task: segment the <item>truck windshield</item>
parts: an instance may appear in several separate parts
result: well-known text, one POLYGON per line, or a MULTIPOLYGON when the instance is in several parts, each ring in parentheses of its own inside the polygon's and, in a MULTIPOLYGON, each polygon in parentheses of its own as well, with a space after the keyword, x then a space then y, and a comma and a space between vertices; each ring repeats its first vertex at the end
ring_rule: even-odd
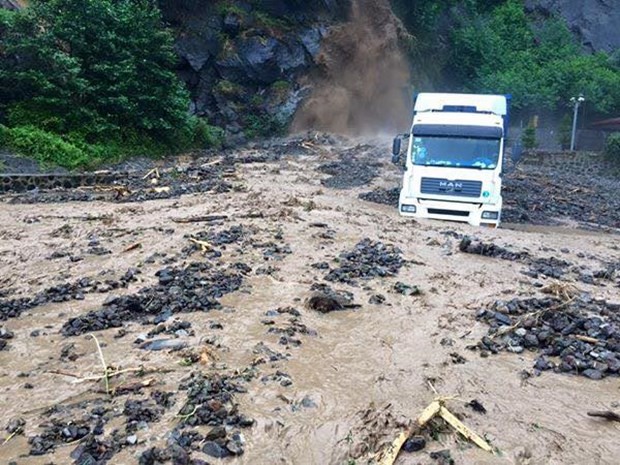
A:
POLYGON ((500 139, 484 138, 461 136, 421 136, 413 139, 412 161, 414 165, 429 166, 441 166, 461 168, 495 169, 498 163, 500 148, 500 139))

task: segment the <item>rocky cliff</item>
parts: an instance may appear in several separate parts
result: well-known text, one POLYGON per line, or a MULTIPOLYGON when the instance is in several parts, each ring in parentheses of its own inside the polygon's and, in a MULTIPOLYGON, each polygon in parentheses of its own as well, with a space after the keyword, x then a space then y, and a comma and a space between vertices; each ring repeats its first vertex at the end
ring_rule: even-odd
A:
POLYGON ((331 25, 344 19, 348 11, 347 1, 325 0, 295 1, 274 0, 202 2, 195 0, 165 0, 160 3, 165 20, 175 29, 177 36, 176 48, 179 56, 178 71, 190 90, 194 112, 225 128, 229 134, 242 136, 242 128, 247 136, 273 135, 288 124, 305 93, 297 81, 299 77, 313 67, 321 46, 321 41, 331 25))
POLYGON ((546 16, 556 15, 562 17, 581 42, 586 49, 592 52, 598 51, 613 52, 620 47, 620 1, 614 0, 526 0, 526 7, 530 12, 546 16))

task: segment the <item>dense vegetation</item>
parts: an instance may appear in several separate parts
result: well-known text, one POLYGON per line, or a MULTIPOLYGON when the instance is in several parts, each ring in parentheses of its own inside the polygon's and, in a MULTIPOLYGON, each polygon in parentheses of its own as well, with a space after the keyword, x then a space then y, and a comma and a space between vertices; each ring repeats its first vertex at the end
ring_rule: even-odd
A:
POLYGON ((620 132, 617 132, 610 135, 606 141, 605 154, 608 158, 610 160, 620 165, 620 132))
POLYGON ((189 95, 173 71, 176 59, 173 49, 173 37, 162 25, 160 12, 155 2, 150 0, 39 0, 31 2, 30 7, 18 12, 0 11, 0 35, 3 45, 0 51, 0 143, 41 161, 72 168, 115 159, 130 154, 156 154, 185 149, 197 145, 216 144, 221 137, 221 132, 188 115, 189 95))
POLYGON ((443 44, 445 59, 442 73, 454 89, 475 92, 512 93, 516 109, 545 109, 554 110, 567 106, 570 97, 583 93, 592 109, 603 114, 620 111, 620 68, 617 58, 604 53, 584 54, 565 24, 560 19, 530 18, 526 15, 522 0, 437 0, 430 2, 411 2, 404 0, 393 0, 396 10, 417 38, 423 54, 436 53, 441 42, 436 32, 439 21, 449 22, 451 32, 443 44))

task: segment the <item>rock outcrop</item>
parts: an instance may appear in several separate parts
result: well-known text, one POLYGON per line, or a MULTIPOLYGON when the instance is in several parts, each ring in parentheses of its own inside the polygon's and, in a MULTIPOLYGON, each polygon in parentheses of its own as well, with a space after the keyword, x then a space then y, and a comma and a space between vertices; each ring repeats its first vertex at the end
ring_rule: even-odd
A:
POLYGON ((346 1, 327 0, 297 1, 274 0, 218 2, 198 2, 194 0, 166 0, 160 2, 164 18, 174 29, 177 35, 176 49, 179 56, 178 73, 186 83, 191 93, 193 110, 196 114, 208 117, 211 122, 225 128, 229 134, 239 134, 239 139, 243 139, 242 128, 247 136, 272 135, 289 122, 303 96, 303 91, 297 83, 298 77, 309 70, 314 64, 328 25, 345 17, 348 10, 346 1))
POLYGON ((616 0, 525 0, 526 8, 531 12, 545 16, 557 15, 565 20, 570 29, 576 34, 586 49, 592 52, 601 51, 612 53, 620 47, 620 3, 616 0))

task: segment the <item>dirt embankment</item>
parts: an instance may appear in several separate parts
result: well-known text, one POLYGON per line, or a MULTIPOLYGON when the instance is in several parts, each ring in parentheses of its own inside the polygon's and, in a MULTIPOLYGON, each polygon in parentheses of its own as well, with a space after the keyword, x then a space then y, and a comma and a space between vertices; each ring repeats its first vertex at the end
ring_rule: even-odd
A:
MULTIPOLYGON (((574 228, 582 218, 576 209, 572 224, 487 230, 459 224, 403 220, 393 207, 363 200, 359 194, 397 186, 401 173, 382 156, 386 141, 358 141, 314 134, 265 144, 220 158, 187 158, 164 164, 142 181, 153 166, 142 166, 142 176, 116 177, 113 186, 94 186, 9 194, 0 198, 0 395, 3 417, 0 462, 21 464, 201 464, 220 463, 359 464, 390 440, 436 396, 430 386, 443 395, 456 395, 449 408, 502 453, 494 457, 466 442, 437 420, 398 457, 397 465, 451 463, 503 464, 616 463, 619 453, 616 425, 586 415, 589 410, 619 410, 619 264, 617 234, 574 228)), ((576 193, 567 200, 576 203, 583 197, 576 193)), ((526 182, 544 182, 531 175, 526 182)))

